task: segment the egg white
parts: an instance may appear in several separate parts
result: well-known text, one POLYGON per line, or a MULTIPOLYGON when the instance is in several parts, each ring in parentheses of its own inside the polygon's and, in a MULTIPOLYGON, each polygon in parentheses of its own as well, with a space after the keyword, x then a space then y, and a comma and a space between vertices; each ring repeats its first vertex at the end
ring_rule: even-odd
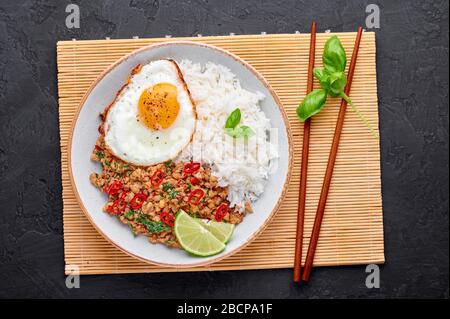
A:
POLYGON ((144 65, 136 74, 132 75, 129 81, 109 109, 106 116, 104 125, 105 131, 105 143, 114 155, 129 163, 145 166, 152 165, 173 159, 189 144, 195 130, 196 118, 195 110, 181 74, 177 68, 176 62, 169 60, 157 60, 144 65), (180 106, 178 114, 173 124, 168 128, 155 131, 149 128, 139 120, 138 111, 139 98, 144 90, 158 83, 169 83, 177 87, 177 100, 180 106))

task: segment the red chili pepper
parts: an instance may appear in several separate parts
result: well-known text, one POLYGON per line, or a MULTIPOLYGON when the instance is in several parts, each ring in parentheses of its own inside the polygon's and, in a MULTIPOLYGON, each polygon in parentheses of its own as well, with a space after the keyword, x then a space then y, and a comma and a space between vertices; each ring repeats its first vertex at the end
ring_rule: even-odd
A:
POLYGON ((197 185, 201 182, 200 181, 196 176, 195 178, 194 176, 190 178, 190 183, 193 185, 197 185))
POLYGON ((223 203, 222 203, 217 209, 214 216, 216 221, 221 222, 224 218, 228 212, 229 207, 228 206, 227 204, 223 203))
POLYGON ((115 215, 119 215, 125 210, 127 205, 123 194, 127 195, 126 194, 124 191, 118 199, 114 200, 113 203, 107 206, 106 209, 107 212, 115 215))
POLYGON ((116 195, 121 191, 123 187, 123 183, 120 181, 114 181, 108 185, 104 187, 103 191, 110 195, 116 195))
POLYGON ((160 217, 163 222, 167 225, 173 228, 175 219, 173 215, 167 212, 163 211, 160 213, 160 217))
POLYGON ((162 170, 158 170, 152 175, 151 179, 151 183, 153 187, 158 188, 160 186, 164 179, 164 174, 162 170))
POLYGON ((137 193, 130 202, 130 207, 134 210, 141 208, 143 204, 147 198, 147 195, 146 195, 142 193, 137 193))
POLYGON ((113 213, 113 207, 114 203, 107 205, 105 210, 107 211, 105 212, 112 213, 113 213))
POLYGON ((205 192, 201 189, 196 189, 192 191, 188 197, 188 203, 192 204, 193 205, 198 205, 198 204, 205 194, 205 192))
POLYGON ((201 166, 200 163, 194 162, 189 162, 191 163, 186 163, 184 166, 184 172, 186 175, 190 175, 198 171, 199 170, 201 166))
POLYGON ((126 208, 127 204, 125 200, 121 198, 114 201, 116 202, 116 206, 119 214, 123 212, 126 208))

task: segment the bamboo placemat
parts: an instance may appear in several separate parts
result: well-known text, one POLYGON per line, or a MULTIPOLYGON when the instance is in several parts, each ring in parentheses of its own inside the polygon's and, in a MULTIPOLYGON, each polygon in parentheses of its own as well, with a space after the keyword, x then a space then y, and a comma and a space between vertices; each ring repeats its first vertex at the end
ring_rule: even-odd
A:
MULTIPOLYGON (((95 274, 254 269, 293 267, 293 263, 303 124, 297 120, 295 109, 305 95, 309 46, 309 34, 288 34, 270 35, 255 35, 149 39, 61 41, 57 45, 58 77, 64 216, 64 238, 66 273, 70 264, 78 266, 81 274, 95 274), (257 239, 244 249, 234 255, 207 267, 176 269, 147 264, 133 258, 118 250, 95 231, 77 204, 68 174, 67 149, 71 123, 76 109, 83 95, 96 77, 112 63, 127 53, 149 44, 181 39, 202 42, 218 46, 236 54, 251 64, 267 79, 281 99, 291 124, 294 144, 294 160, 292 178, 286 198, 271 223, 257 239)), ((349 107, 347 114, 315 259, 315 266, 384 263, 384 249, 380 171, 380 156, 379 141, 374 138, 349 107)), ((329 101, 321 113, 312 120, 310 153, 303 253, 306 253, 335 125, 340 101, 336 99, 329 101)), ((375 33, 366 31, 363 35, 350 97, 374 127, 378 129, 378 114, 375 53, 375 33)), ((356 33, 338 33, 350 60, 356 33)), ((317 34, 316 66, 320 67, 324 43, 330 34, 317 34)))

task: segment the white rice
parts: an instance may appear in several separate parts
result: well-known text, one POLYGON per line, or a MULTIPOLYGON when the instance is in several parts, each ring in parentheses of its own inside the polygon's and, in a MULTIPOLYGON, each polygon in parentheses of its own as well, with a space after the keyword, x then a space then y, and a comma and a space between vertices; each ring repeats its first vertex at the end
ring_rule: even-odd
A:
POLYGON ((191 159, 211 166, 213 175, 218 178, 219 186, 228 187, 229 193, 228 198, 232 207, 236 206, 240 211, 244 210, 245 203, 254 201, 262 194, 268 177, 275 165, 278 152, 275 143, 269 140, 270 121, 261 109, 260 104, 265 97, 261 92, 251 92, 242 88, 239 81, 233 73, 226 67, 208 62, 205 66, 184 60, 179 64, 196 105, 198 119, 195 133, 191 145, 183 151, 177 160, 184 161, 191 159), (229 114, 237 108, 241 110, 241 121, 239 125, 248 125, 255 134, 248 139, 242 138, 235 139, 227 135, 224 126, 229 114))

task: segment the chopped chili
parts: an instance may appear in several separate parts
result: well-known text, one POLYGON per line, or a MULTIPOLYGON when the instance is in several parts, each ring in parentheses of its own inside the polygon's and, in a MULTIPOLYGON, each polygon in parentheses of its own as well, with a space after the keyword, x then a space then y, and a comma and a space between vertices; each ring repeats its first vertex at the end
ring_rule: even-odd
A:
POLYGON ((123 187, 123 183, 120 181, 113 181, 113 182, 106 186, 105 186, 103 190, 109 195, 116 195, 121 191, 123 187))
POLYGON ((202 189, 196 189, 192 191, 188 197, 188 203, 194 205, 198 205, 201 199, 204 197, 205 193, 202 189))
POLYGON ((189 162, 191 163, 186 163, 184 166, 184 172, 186 175, 190 175, 196 172, 200 169, 201 166, 200 163, 196 162, 189 162))
POLYGON ((147 198, 147 195, 146 195, 142 193, 137 193, 130 202, 130 206, 133 210, 137 210, 137 209, 141 208, 141 207, 147 198))
POLYGON ((217 209, 214 216, 216 221, 221 222, 224 218, 228 212, 228 210, 229 208, 227 204, 223 203, 217 208, 217 209))
POLYGON ((165 211, 163 211, 160 213, 160 217, 163 222, 167 225, 173 228, 175 219, 173 215, 165 211))
POLYGON ((126 192, 122 192, 118 199, 114 200, 113 203, 107 206, 106 209, 107 212, 116 215, 120 215, 126 208, 127 204, 125 200, 126 194, 126 192))
POLYGON ((164 174, 162 170, 158 170, 152 175, 151 179, 151 183, 153 187, 158 188, 162 183, 164 179, 164 174))
POLYGON ((195 178, 194 176, 190 178, 190 183, 193 185, 197 185, 201 182, 200 181, 196 176, 195 178))

